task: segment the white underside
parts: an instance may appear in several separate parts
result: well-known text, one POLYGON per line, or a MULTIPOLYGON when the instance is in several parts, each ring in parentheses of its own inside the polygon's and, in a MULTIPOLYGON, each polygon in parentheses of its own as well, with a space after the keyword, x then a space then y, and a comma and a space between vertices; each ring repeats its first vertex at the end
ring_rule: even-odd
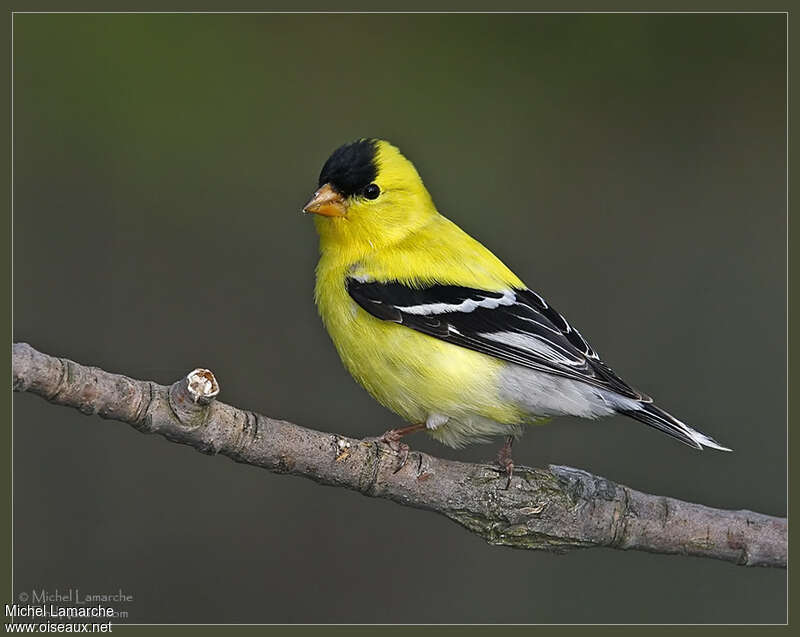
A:
POLYGON ((539 372, 521 366, 510 364, 501 372, 499 380, 499 400, 512 402, 529 416, 526 422, 509 425, 497 422, 477 414, 469 415, 462 414, 452 417, 438 413, 429 415, 426 425, 431 436, 448 446, 461 447, 471 443, 486 442, 497 436, 519 436, 526 424, 534 423, 538 419, 555 416, 568 415, 585 418, 597 418, 612 415, 619 409, 639 409, 642 405, 637 401, 573 380, 539 372))
POLYGON ((519 437, 524 429, 522 424, 507 425, 478 415, 472 415, 466 416, 462 415, 457 418, 451 418, 443 425, 428 429, 428 433, 435 439, 443 444, 455 448, 461 448, 469 444, 489 442, 499 436, 510 436, 519 437))
POLYGON ((596 418, 610 415, 621 409, 640 409, 640 402, 578 381, 543 373, 516 365, 509 365, 500 374, 500 397, 515 403, 531 414, 537 416, 548 416, 569 415, 587 418, 596 418))

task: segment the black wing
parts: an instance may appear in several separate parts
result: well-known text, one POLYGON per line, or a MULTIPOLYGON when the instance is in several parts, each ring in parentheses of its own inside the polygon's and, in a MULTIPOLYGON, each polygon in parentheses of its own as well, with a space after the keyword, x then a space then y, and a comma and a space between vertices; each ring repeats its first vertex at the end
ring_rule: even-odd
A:
POLYGON ((577 330, 571 327, 563 317, 534 292, 527 289, 512 289, 496 292, 451 285, 437 285, 421 288, 414 288, 395 281, 385 282, 361 281, 354 278, 347 278, 347 290, 356 303, 374 317, 397 323, 448 342, 536 370, 584 382, 638 400, 650 402, 650 398, 628 385, 603 363, 577 330))

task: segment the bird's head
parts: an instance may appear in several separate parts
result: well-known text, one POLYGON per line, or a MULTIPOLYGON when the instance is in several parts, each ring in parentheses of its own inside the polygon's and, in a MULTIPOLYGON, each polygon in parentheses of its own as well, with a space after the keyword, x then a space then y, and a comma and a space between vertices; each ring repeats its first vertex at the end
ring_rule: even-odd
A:
POLYGON ((336 149, 325 163, 320 174, 318 188, 303 210, 316 216, 316 225, 324 247, 345 247, 351 250, 366 250, 388 245, 401 240, 426 223, 438 213, 413 164, 401 154, 397 148, 386 141, 377 139, 361 139, 336 149))

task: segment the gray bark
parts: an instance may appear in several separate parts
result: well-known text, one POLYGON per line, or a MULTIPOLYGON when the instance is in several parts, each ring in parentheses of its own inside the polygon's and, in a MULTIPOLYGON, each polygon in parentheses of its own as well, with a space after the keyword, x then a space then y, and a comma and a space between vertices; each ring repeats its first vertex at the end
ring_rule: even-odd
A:
POLYGON ((360 440, 313 430, 214 401, 219 389, 212 372, 197 369, 170 387, 131 378, 46 355, 23 343, 13 344, 13 391, 34 393, 55 404, 74 407, 86 414, 125 422, 143 432, 161 434, 170 441, 189 445, 206 454, 222 454, 236 461, 282 473, 304 476, 323 484, 348 488, 372 497, 386 498, 401 504, 441 513, 495 545, 562 552, 568 549, 599 546, 714 558, 748 566, 787 567, 787 520, 745 510, 735 511, 721 510, 666 497, 646 494, 578 469, 551 465, 547 469, 516 467, 508 490, 505 475, 494 466, 451 461, 412 451, 400 469, 397 455, 385 444, 372 440, 360 440))

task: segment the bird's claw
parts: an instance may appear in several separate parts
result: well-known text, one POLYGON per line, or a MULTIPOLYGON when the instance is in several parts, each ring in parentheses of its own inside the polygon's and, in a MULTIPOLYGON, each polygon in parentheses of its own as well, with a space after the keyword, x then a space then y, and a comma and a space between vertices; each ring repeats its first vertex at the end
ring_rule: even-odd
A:
POLYGON ((410 450, 409 445, 398 441, 396 451, 399 458, 399 464, 393 472, 395 474, 399 472, 406 464, 409 456, 410 450))
POLYGON ((369 441, 383 443, 387 445, 399 458, 399 465, 392 473, 397 473, 406 465, 410 451, 410 446, 400 441, 405 434, 405 431, 396 429, 387 430, 382 436, 366 439, 369 441))
POLYGON ((514 464, 511 451, 511 447, 513 442, 513 438, 509 438, 497 453, 497 462, 499 466, 507 475, 507 481, 504 490, 508 490, 510 486, 513 474, 514 464))

